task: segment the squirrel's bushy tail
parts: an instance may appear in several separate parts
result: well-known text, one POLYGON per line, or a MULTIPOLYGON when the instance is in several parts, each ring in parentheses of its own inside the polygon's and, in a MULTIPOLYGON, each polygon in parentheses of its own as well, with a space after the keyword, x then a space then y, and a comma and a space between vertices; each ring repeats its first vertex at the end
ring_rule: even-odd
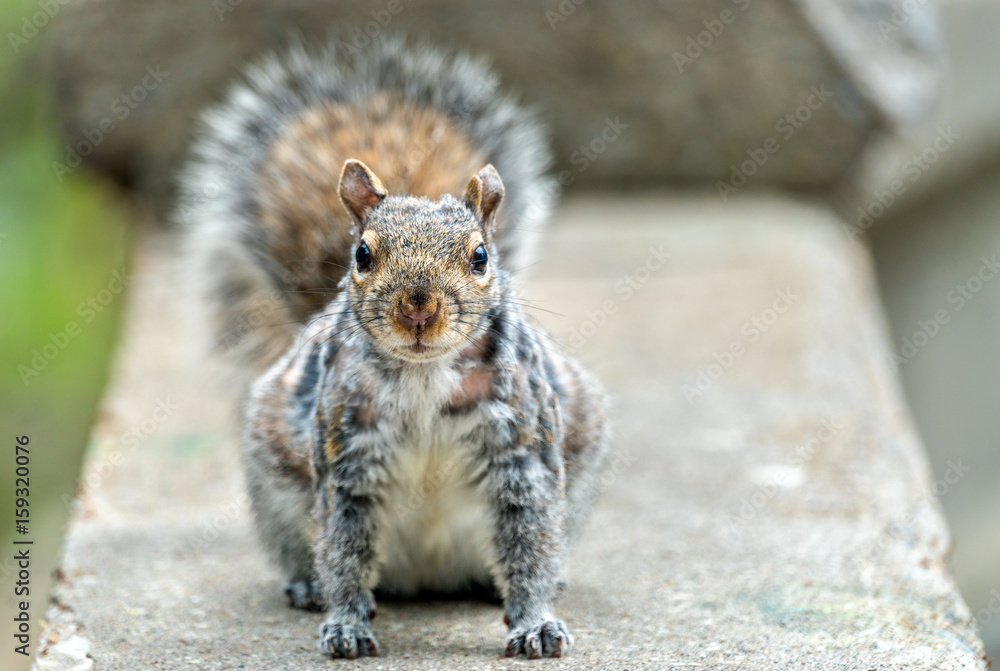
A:
POLYGON ((229 90, 222 103, 206 113, 181 180, 175 219, 181 229, 185 279, 196 297, 195 316, 209 327, 216 348, 225 351, 245 375, 265 370, 290 344, 296 330, 336 295, 338 281, 349 264, 352 238, 349 219, 336 197, 340 166, 350 153, 367 152, 367 161, 383 162, 387 188, 435 197, 434 191, 461 186, 485 163, 493 163, 505 181, 506 195, 498 224, 498 243, 505 267, 513 270, 522 267, 546 221, 557 188, 545 175, 551 162, 544 134, 534 115, 498 89, 497 78, 483 61, 410 44, 397 36, 375 41, 363 49, 346 50, 337 40, 312 49, 298 42, 283 55, 272 55, 246 70, 244 79, 229 90))

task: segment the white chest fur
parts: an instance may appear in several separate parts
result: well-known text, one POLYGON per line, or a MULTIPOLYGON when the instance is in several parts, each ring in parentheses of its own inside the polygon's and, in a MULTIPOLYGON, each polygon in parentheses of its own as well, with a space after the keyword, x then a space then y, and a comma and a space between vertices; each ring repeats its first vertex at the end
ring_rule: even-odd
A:
POLYGON ((405 594, 424 589, 447 591, 458 589, 472 581, 488 582, 494 561, 493 523, 485 493, 479 484, 472 452, 474 446, 464 439, 481 419, 476 411, 454 417, 442 414, 441 410, 461 378, 453 371, 441 370, 434 373, 404 380, 405 391, 388 404, 398 414, 391 423, 396 430, 393 438, 391 466, 387 475, 388 484, 380 516, 377 551, 381 569, 377 583, 384 589, 405 594))

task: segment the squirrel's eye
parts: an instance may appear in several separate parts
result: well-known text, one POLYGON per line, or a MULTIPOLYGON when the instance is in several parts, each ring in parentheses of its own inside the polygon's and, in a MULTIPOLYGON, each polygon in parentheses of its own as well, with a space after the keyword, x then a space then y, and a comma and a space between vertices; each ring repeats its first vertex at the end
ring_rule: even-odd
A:
POLYGON ((355 256, 356 265, 358 272, 364 272, 370 270, 372 263, 372 259, 370 251, 366 243, 362 243, 357 249, 355 256))
POLYGON ((480 274, 486 271, 488 256, 486 251, 483 245, 479 245, 473 253, 470 262, 472 271, 480 274))

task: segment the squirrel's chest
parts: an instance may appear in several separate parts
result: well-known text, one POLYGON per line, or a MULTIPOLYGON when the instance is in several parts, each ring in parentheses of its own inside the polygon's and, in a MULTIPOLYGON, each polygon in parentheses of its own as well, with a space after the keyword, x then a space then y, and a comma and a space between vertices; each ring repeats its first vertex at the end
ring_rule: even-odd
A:
POLYGON ((475 451, 469 443, 461 439, 460 431, 453 421, 446 421, 437 430, 399 444, 391 461, 381 504, 377 551, 381 567, 379 585, 385 589, 401 593, 413 593, 422 589, 445 591, 457 589, 472 581, 485 582, 489 580, 489 568, 493 563, 492 538, 492 517, 475 451))
POLYGON ((446 380, 438 386, 419 384, 408 390, 410 403, 397 405, 395 421, 391 421, 393 437, 382 500, 377 551, 381 567, 379 584, 382 588, 403 593, 411 593, 423 589, 449 591, 471 581, 488 582, 493 559, 492 540, 492 516, 482 480, 483 471, 475 437, 477 427, 485 421, 484 412, 475 404, 454 412, 455 397, 465 403, 461 377, 446 380))
POLYGON ((488 409, 495 397, 494 390, 495 374, 484 366, 466 366, 456 369, 447 368, 405 373, 390 381, 383 381, 373 395, 373 408, 379 428, 384 434, 391 434, 392 442, 410 445, 419 450, 445 443, 467 440, 469 435, 477 426, 489 423, 493 414, 488 409))

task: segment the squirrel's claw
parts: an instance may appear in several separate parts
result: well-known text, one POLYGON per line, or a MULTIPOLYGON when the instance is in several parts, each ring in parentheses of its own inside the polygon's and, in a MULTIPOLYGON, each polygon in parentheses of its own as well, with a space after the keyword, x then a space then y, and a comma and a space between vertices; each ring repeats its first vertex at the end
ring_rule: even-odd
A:
POLYGON ((328 653, 334 658, 354 659, 360 656, 378 657, 380 653, 378 643, 369 624, 365 624, 353 626, 326 622, 321 625, 319 645, 320 650, 328 653))
POLYGON ((507 639, 504 652, 506 657, 513 657, 523 653, 530 659, 537 659, 541 657, 560 657, 572 646, 572 638, 564 622, 560 620, 543 620, 526 627, 520 626, 512 629, 507 639))

